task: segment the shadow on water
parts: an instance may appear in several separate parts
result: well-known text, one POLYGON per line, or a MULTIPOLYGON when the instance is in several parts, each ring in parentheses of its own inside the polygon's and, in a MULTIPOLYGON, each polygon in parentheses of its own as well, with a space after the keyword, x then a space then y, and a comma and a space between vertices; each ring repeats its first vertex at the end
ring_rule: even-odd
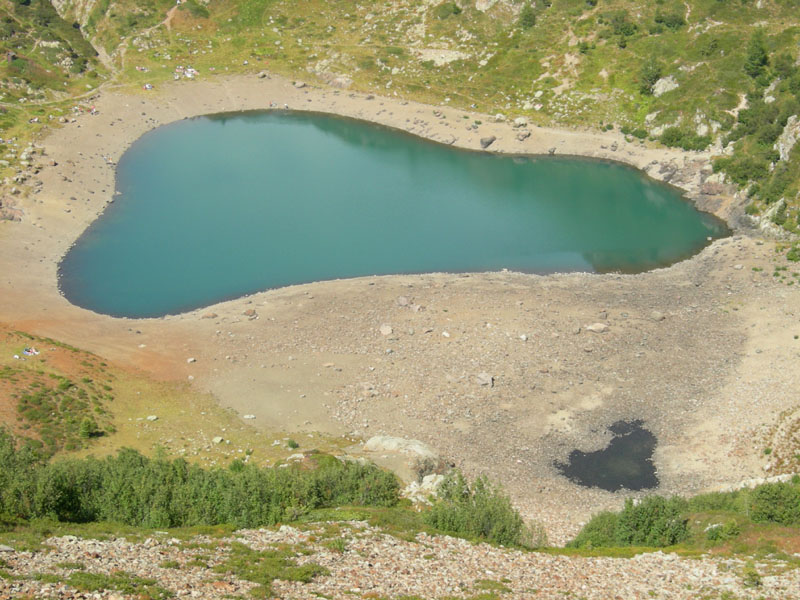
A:
POLYGON ((618 421, 608 428, 615 435, 605 449, 587 453, 577 450, 571 452, 567 463, 556 462, 555 466, 561 473, 575 483, 584 487, 596 487, 613 492, 621 489, 638 490, 656 488, 659 483, 652 460, 653 452, 657 443, 656 437, 649 431, 642 427, 642 421, 618 421))

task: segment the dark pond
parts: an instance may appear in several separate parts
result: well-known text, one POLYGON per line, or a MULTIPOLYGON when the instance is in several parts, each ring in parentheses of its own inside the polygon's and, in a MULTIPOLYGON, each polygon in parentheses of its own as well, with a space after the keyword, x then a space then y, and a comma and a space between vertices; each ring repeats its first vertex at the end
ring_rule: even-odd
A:
POLYGON ((577 450, 571 452, 567 463, 556 462, 555 466, 564 475, 577 484, 586 487, 597 487, 612 492, 621 489, 638 490, 654 488, 659 484, 652 458, 657 441, 656 437, 642 426, 643 421, 618 421, 608 428, 615 435, 605 449, 587 453, 577 450))

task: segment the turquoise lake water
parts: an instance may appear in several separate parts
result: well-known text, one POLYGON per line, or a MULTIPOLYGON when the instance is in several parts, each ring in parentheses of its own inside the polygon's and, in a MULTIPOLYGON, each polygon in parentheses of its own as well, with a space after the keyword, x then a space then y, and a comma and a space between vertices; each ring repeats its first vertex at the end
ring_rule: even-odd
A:
POLYGON ((60 288, 67 299, 81 307, 116 316, 149 317, 178 313, 262 290, 306 282, 378 274, 511 270, 541 273, 561 271, 636 272, 670 264, 697 252, 712 238, 728 233, 721 221, 697 211, 672 188, 656 182, 633 169, 618 164, 560 157, 513 157, 458 150, 367 123, 319 114, 260 112, 207 116, 179 121, 145 134, 122 156, 117 169, 117 199, 87 230, 60 263, 60 288))

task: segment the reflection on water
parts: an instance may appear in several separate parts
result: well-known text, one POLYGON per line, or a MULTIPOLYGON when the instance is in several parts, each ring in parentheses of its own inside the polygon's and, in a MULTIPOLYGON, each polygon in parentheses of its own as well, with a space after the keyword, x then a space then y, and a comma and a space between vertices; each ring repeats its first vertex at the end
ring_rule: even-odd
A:
POLYGON ((584 487, 596 487, 612 492, 621 489, 638 490, 654 488, 659 484, 652 458, 657 441, 654 435, 642 426, 642 421, 618 421, 608 429, 615 435, 605 449, 587 453, 577 450, 571 452, 567 463, 554 463, 558 470, 575 483, 584 487))

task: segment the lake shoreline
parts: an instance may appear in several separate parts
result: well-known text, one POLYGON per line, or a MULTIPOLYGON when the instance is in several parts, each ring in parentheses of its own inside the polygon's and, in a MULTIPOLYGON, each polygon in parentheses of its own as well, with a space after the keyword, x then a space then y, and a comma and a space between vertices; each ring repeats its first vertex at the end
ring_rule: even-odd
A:
POLYGON ((592 511, 621 506, 623 494, 577 489, 551 467, 575 448, 592 452, 607 443, 602 428, 618 420, 641 418, 660 440, 655 455, 662 493, 688 493, 764 474, 761 437, 781 411, 793 406, 798 376, 792 364, 800 302, 797 288, 778 283, 769 272, 776 256, 771 246, 741 235, 715 241, 695 256, 670 267, 636 275, 571 273, 543 276, 508 273, 400 275, 321 282, 262 292, 183 314, 156 319, 111 318, 72 306, 58 293, 58 263, 69 247, 114 198, 115 163, 134 140, 159 125, 202 114, 269 108, 271 102, 283 108, 333 113, 386 125, 448 145, 479 150, 482 138, 496 136, 488 150, 505 153, 571 155, 624 162, 684 190, 699 209, 714 213, 736 228, 742 203, 713 177, 707 155, 627 143, 621 135, 528 127, 529 137, 519 140, 521 128, 472 113, 325 88, 298 87, 283 78, 252 76, 166 84, 154 92, 103 92, 70 122, 41 140, 45 155, 36 154, 41 190, 19 201, 24 220, 0 223, 0 318, 18 329, 64 341, 161 380, 185 381, 241 414, 252 414, 257 427, 368 438, 380 432, 422 440, 472 474, 486 472, 503 482, 526 516, 544 521, 554 543, 566 539, 592 511), (596 321, 608 326, 603 334, 585 330, 596 321), (483 121, 476 132, 464 124, 483 121))

